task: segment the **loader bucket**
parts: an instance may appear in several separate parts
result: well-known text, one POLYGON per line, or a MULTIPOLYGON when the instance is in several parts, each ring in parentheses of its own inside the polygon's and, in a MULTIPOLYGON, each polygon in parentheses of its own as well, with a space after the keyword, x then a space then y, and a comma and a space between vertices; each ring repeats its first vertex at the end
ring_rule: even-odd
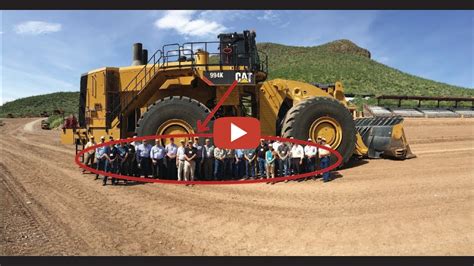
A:
POLYGON ((403 118, 398 116, 392 117, 373 117, 356 119, 355 122, 356 127, 364 143, 368 147, 367 158, 375 158, 388 157, 398 159, 408 159, 416 157, 411 151, 406 139, 403 128, 403 118))

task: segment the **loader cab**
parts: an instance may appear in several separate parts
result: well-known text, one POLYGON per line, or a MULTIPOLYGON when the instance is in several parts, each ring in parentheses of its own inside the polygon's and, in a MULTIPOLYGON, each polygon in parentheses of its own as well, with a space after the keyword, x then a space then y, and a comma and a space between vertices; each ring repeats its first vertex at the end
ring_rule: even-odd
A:
POLYGON ((243 33, 231 33, 219 34, 218 37, 220 42, 219 46, 220 56, 220 64, 225 65, 246 66, 249 70, 254 71, 262 71, 264 70, 261 64, 255 40, 257 34, 253 31, 243 31, 243 33))

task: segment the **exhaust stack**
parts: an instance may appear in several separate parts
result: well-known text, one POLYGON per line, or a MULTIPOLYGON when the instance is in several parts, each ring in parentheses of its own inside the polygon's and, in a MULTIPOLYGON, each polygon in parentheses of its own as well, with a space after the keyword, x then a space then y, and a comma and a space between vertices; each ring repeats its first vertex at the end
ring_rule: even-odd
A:
POLYGON ((148 51, 147 49, 143 49, 142 52, 142 56, 141 60, 142 59, 141 63, 142 65, 146 65, 148 62, 148 51))
POLYGON ((132 66, 142 65, 142 59, 143 53, 142 44, 140 43, 134 43, 132 49, 132 66))

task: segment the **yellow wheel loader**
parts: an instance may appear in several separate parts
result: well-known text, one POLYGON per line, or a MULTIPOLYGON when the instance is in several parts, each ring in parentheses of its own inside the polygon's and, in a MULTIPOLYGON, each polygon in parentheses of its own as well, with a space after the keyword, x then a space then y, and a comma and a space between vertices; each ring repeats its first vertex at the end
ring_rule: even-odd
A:
MULTIPOLYGON (((102 135, 112 136, 116 139, 124 139, 133 136, 197 133, 197 120, 203 121, 228 88, 235 80, 239 83, 216 113, 214 118, 229 116, 246 116, 258 118, 261 122, 261 134, 288 137, 304 140, 311 138, 314 142, 318 136, 325 137, 329 145, 340 153, 346 162, 353 156, 376 158, 387 156, 400 159, 410 158, 412 156, 403 131, 402 118, 366 118, 354 120, 355 107, 350 105, 345 98, 342 84, 338 82, 331 84, 312 84, 296 81, 279 79, 267 80, 268 67, 266 55, 257 50, 255 32, 245 31, 241 33, 228 33, 218 35, 218 41, 210 42, 195 42, 165 45, 148 58, 148 51, 139 43, 134 44, 132 49, 133 57, 131 66, 121 67, 105 67, 82 74, 80 86, 79 128, 71 129, 63 129, 62 142, 80 144, 93 134, 97 140, 102 135)), ((210 126, 212 131, 212 120, 210 126)))

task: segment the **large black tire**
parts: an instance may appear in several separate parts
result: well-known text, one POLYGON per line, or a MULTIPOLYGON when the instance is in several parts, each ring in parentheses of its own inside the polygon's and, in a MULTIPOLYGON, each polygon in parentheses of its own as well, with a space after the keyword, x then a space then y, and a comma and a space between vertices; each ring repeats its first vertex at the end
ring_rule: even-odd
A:
MULTIPOLYGON (((343 162, 341 166, 349 160, 354 152, 356 140, 356 128, 350 111, 342 104, 334 98, 324 97, 313 97, 301 101, 290 109, 286 115, 282 125, 281 136, 286 138, 293 137, 297 139, 306 141, 309 137, 309 131, 312 124, 318 118, 326 116, 333 118, 339 123, 342 129, 342 138, 340 143, 336 149, 343 157, 343 162)), ((331 164, 337 160, 336 156, 331 156, 331 164)))
MULTIPOLYGON (((190 125, 195 133, 197 130, 197 120, 205 121, 204 120, 210 112, 210 111, 207 107, 198 101, 185 96, 171 96, 159 100, 149 106, 148 110, 143 114, 137 123, 136 132, 138 136, 142 136, 155 135, 160 125, 171 119, 179 119, 184 121, 190 125)), ((207 126, 212 129, 212 121, 207 126)))

